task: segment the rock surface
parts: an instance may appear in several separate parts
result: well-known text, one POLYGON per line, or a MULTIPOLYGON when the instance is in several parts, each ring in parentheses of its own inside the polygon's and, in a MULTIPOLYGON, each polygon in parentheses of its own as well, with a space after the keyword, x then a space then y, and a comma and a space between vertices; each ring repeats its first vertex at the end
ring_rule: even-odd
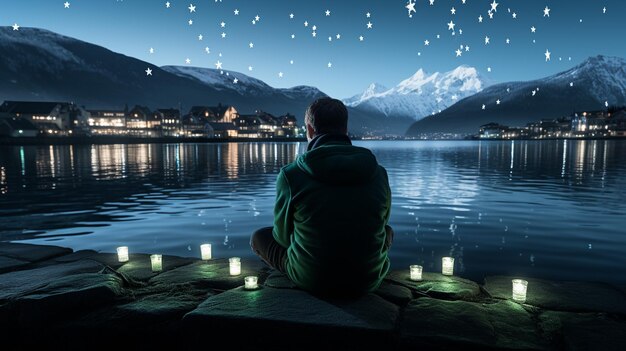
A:
POLYGON ((626 321, 613 318, 605 314, 591 313, 573 313, 546 311, 540 315, 540 324, 545 333, 549 336, 552 342, 555 347, 563 347, 567 350, 577 351, 587 350, 620 351, 625 349, 626 341, 626 321))
POLYGON ((3 256, 29 262, 37 262, 56 257, 72 253, 71 249, 55 246, 50 246, 15 243, 0 243, 0 256, 3 256))
POLYGON ((28 265, 30 262, 25 261, 8 257, 6 257, 0 256, 0 273, 8 272, 13 271, 28 265))
POLYGON ((473 301, 477 299, 481 293, 480 286, 475 282, 455 276, 445 276, 441 274, 427 272, 423 273, 423 281, 410 281, 408 271, 394 271, 389 273, 385 279, 396 284, 402 285, 412 290, 418 295, 450 300, 468 300, 473 301))

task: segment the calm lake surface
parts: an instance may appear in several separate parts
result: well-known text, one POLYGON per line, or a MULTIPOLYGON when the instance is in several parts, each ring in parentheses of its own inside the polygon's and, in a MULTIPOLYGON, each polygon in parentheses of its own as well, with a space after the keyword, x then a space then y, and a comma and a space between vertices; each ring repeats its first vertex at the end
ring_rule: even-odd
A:
MULTIPOLYGON (((441 257, 450 255, 456 258, 455 274, 480 281, 487 275, 504 274, 566 280, 579 280, 624 283, 626 279, 626 141, 520 141, 354 142, 372 150, 389 174, 393 195, 391 223, 397 233, 390 253, 393 269, 408 269, 409 264, 422 264, 426 271, 441 271, 441 257)), ((213 243, 213 256, 219 258, 235 256, 254 257, 249 248, 249 236, 256 228, 271 225, 277 172, 306 150, 306 143, 228 143, 224 144, 160 144, 72 146, 0 146, 0 240, 59 245, 73 248, 114 252, 117 246, 128 245, 132 252, 157 253, 199 257, 199 244, 207 242, 213 243)))

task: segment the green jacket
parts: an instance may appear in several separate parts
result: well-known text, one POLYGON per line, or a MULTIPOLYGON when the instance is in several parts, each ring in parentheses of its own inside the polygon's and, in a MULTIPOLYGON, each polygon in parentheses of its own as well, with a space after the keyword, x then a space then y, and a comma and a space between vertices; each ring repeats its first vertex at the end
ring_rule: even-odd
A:
POLYGON ((376 158, 368 149, 353 146, 347 136, 326 134, 318 137, 311 142, 308 151, 300 156, 292 163, 282 168, 277 179, 277 195, 274 216, 273 236, 280 245, 288 249, 286 266, 287 275, 299 288, 323 295, 358 295, 377 289, 389 269, 385 227, 390 217, 391 195, 386 170, 378 164, 376 158))

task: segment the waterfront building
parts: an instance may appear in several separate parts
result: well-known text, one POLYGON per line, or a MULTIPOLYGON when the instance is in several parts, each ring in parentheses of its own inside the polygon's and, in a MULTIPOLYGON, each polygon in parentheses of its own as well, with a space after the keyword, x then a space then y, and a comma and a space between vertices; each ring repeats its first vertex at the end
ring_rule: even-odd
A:
POLYGON ((79 110, 73 103, 61 102, 14 101, 5 101, 0 107, 0 112, 6 116, 12 118, 23 118, 28 120, 34 124, 43 135, 56 136, 71 135, 73 127, 78 118, 79 110))
POLYGON ((120 136, 127 135, 126 122, 128 113, 127 108, 124 110, 88 110, 87 123, 91 135, 107 135, 120 136))
POLYGON ((4 117, 0 114, 0 137, 36 137, 39 133, 39 129, 32 122, 25 118, 19 117, 4 117))
POLYGON ((159 137, 161 133, 160 132, 161 121, 159 117, 152 112, 148 107, 137 105, 129 111, 126 124, 126 128, 129 136, 144 137, 159 137))
POLYGON ((160 120, 161 135, 165 137, 178 137, 183 135, 183 130, 181 115, 180 110, 176 109, 159 109, 154 112, 155 118, 160 120))

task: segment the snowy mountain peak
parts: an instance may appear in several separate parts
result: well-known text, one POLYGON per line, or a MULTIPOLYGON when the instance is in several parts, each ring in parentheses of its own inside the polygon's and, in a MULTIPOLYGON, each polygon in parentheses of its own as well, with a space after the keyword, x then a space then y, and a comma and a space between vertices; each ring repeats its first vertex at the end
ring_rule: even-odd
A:
POLYGON ((399 83, 396 87, 386 90, 380 90, 381 86, 373 83, 365 92, 343 101, 349 106, 371 111, 380 112, 387 116, 410 117, 414 119, 419 119, 444 109, 463 98, 481 91, 486 85, 485 81, 479 74, 476 68, 465 66, 460 66, 449 72, 443 73, 436 72, 431 74, 420 68, 415 74, 399 83))

